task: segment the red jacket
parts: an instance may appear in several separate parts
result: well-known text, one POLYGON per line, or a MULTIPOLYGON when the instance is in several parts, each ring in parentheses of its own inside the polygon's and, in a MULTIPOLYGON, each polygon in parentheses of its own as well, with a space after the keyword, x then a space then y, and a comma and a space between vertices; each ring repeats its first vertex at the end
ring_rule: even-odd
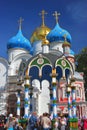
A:
POLYGON ((86 129, 87 129, 87 119, 84 119, 84 123, 83 128, 86 129))

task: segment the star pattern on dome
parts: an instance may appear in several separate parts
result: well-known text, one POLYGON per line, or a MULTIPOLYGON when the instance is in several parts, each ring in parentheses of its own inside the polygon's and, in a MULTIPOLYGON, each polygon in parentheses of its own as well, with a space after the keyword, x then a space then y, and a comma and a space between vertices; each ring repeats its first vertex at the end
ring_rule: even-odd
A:
POLYGON ((67 37, 66 38, 69 43, 71 43, 72 39, 71 38, 71 34, 70 36, 69 32, 61 28, 58 23, 57 23, 55 27, 49 32, 47 36, 47 40, 51 43, 52 42, 59 42, 57 41, 61 42, 59 41, 64 42, 64 37, 63 37, 66 33, 67 35, 67 37))

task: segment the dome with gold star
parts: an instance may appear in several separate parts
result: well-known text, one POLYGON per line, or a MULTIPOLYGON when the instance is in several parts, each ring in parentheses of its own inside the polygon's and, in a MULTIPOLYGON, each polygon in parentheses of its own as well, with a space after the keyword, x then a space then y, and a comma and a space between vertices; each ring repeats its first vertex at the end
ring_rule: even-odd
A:
POLYGON ((45 38, 48 33, 49 33, 51 29, 46 26, 44 22, 44 16, 46 13, 43 9, 40 15, 42 15, 42 25, 40 27, 36 28, 32 35, 30 41, 31 39, 31 43, 33 43, 33 42, 41 40, 45 38))
POLYGON ((58 23, 57 23, 54 29, 50 31, 48 35, 47 36, 47 40, 51 43, 52 42, 56 42, 61 41, 59 42, 64 42, 64 35, 67 35, 66 38, 69 43, 71 43, 71 36, 68 31, 65 30, 60 27, 58 23))

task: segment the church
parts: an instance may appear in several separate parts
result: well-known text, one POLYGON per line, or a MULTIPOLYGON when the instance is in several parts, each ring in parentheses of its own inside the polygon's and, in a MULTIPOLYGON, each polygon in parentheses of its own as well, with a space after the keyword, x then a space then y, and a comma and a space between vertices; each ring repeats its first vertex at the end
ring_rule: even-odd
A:
POLYGON ((15 115, 19 115, 27 117, 31 112, 36 111, 38 115, 42 115, 44 112, 53 113, 54 117, 58 114, 65 114, 65 115, 69 114, 70 117, 75 116, 79 117, 79 118, 87 114, 86 111, 86 104, 84 86, 84 80, 82 71, 81 73, 75 71, 75 59, 73 50, 71 49, 72 39, 72 38, 69 32, 61 27, 60 27, 58 19, 60 14, 55 11, 53 15, 55 17, 56 23, 53 29, 51 29, 45 25, 45 16, 46 12, 42 9, 41 14, 42 21, 41 25, 36 28, 31 35, 30 41, 23 35, 22 30, 22 18, 20 18, 19 23, 19 28, 17 34, 16 34, 6 41, 7 43, 7 49, 8 59, 7 59, 0 57, 0 110, 0 114, 5 113, 10 114, 8 113, 12 113, 15 115), (73 85, 72 83, 72 79, 74 79, 73 85))

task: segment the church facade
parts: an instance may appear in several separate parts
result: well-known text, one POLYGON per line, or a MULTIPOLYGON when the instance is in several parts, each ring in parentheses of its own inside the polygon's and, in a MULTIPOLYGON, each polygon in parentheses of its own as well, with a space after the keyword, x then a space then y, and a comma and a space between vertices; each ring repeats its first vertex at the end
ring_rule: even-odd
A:
POLYGON ((75 69, 75 62, 74 53, 71 49, 72 38, 71 37, 70 33, 66 30, 60 27, 58 20, 58 18, 59 14, 55 11, 54 15, 56 18, 56 24, 54 28, 52 29, 48 28, 45 24, 44 19, 45 12, 44 9, 41 13, 42 17, 42 22, 41 26, 37 27, 33 33, 32 32, 31 40, 31 44, 28 39, 24 37, 22 32, 21 25, 22 19, 20 19, 19 29, 17 34, 11 38, 9 40, 7 44, 8 60, 4 59, 5 58, 0 58, 0 72, 1 76, 0 85, 0 89, 1 93, 0 98, 2 104, 1 113, 12 113, 15 115, 22 115, 22 117, 25 113, 25 116, 33 111, 35 111, 40 115, 44 113, 45 112, 52 113, 52 111, 54 115, 61 113, 64 114, 73 113, 72 110, 76 111, 76 115, 79 117, 86 115, 86 104, 85 97, 84 84, 83 73, 76 72, 75 69), (75 78, 74 85, 74 92, 72 85, 70 87, 69 85, 73 76, 74 80, 75 78), (26 81, 29 80, 28 85, 28 87, 25 82, 26 81), (70 93, 69 97, 67 97, 67 93, 70 93), (71 109, 70 110, 69 105, 71 105, 71 109), (74 103, 74 108, 73 106, 74 103))

